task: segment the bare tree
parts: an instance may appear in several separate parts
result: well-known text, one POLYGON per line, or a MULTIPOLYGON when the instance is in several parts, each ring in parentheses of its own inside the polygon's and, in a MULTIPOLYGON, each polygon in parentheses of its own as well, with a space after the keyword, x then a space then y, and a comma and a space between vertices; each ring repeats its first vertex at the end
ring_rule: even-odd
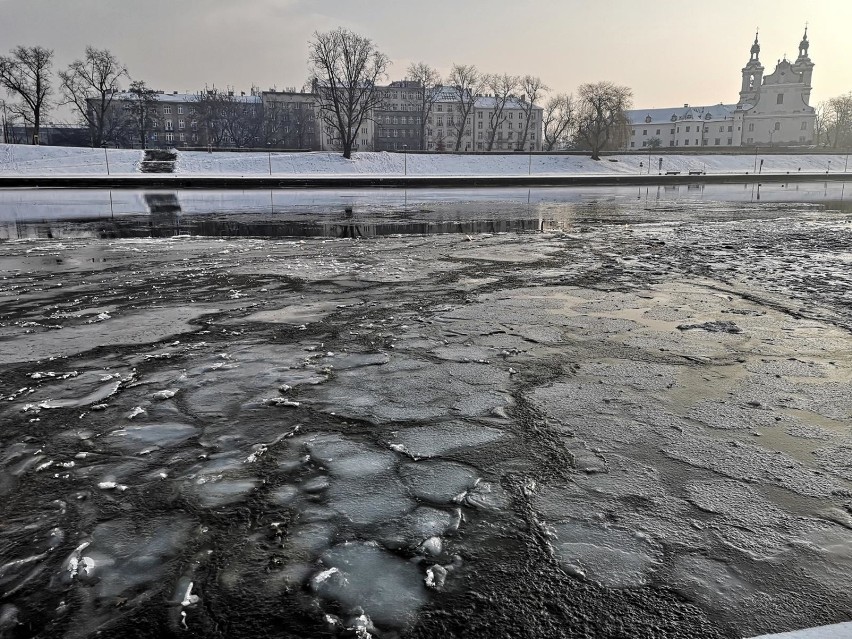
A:
POLYGON ((26 47, 17 45, 8 56, 0 56, 0 86, 4 87, 10 96, 18 96, 19 102, 9 105, 9 109, 33 127, 33 144, 38 144, 42 118, 49 112, 49 99, 53 89, 51 78, 51 71, 54 52, 41 46, 26 47))
POLYGON ((824 113, 827 138, 833 148, 848 147, 852 144, 852 92, 828 100, 825 104, 825 109, 824 113))
POLYGON ((827 121, 827 112, 828 108, 826 102, 820 102, 815 108, 814 133, 814 138, 813 143, 817 146, 828 146, 829 142, 828 138, 827 121))
POLYGON ((128 124, 132 139, 138 141, 143 149, 147 147, 148 132, 153 126, 154 115, 158 102, 156 92, 147 86, 144 81, 136 80, 131 82, 126 97, 127 103, 121 106, 127 108, 128 124))
POLYGON ((453 130, 455 134, 455 151, 461 150, 463 138, 470 125, 469 118, 473 111, 477 97, 483 87, 483 77, 474 65, 462 65, 454 64, 447 80, 447 85, 454 90, 455 98, 460 114, 460 118, 453 121, 453 130))
POLYGON ((215 148, 220 148, 227 145, 228 139, 228 128, 226 115, 228 108, 228 93, 215 88, 208 88, 195 94, 193 98, 194 106, 198 120, 208 146, 215 148))
POLYGON ((565 144, 572 135, 576 126, 576 105, 572 94, 558 94, 553 96, 545 103, 543 117, 544 150, 552 151, 556 148, 565 144))
POLYGON ((391 60, 379 51, 371 40, 346 29, 339 28, 325 33, 315 32, 313 40, 309 44, 309 66, 314 77, 314 91, 317 95, 321 119, 339 139, 344 158, 351 158, 352 149, 362 128, 371 117, 373 109, 381 106, 383 98, 381 92, 376 90, 379 80, 385 77, 391 60))
POLYGON ((128 76, 127 70, 108 49, 98 49, 87 45, 83 60, 76 60, 70 64, 66 70, 58 72, 64 99, 63 104, 73 105, 77 111, 82 122, 89 126, 93 146, 99 146, 112 136, 112 130, 121 126, 121 120, 112 116, 112 105, 120 88, 121 79, 128 76))
POLYGON ((520 85, 525 122, 523 131, 519 140, 517 150, 523 150, 526 146, 532 124, 535 120, 535 107, 537 102, 549 88, 543 82, 539 77, 527 75, 520 79, 520 85))
POLYGON ((420 150, 426 150, 426 129, 427 121, 430 116, 435 103, 438 99, 443 85, 440 73, 425 62, 411 63, 407 70, 407 79, 419 83, 420 87, 418 96, 420 101, 419 109, 421 116, 419 131, 420 150))
MULTIPOLYGON (((488 91, 492 94, 489 100, 490 107, 489 112, 489 124, 487 144, 487 150, 492 152, 498 130, 507 118, 506 108, 509 102, 514 99, 514 95, 520 86, 520 77, 513 76, 505 74, 492 74, 485 76, 484 84, 488 91)), ((502 140, 502 130, 499 136, 502 140)))
POLYGON ((627 130, 627 120, 626 111, 631 107, 632 91, 627 87, 617 85, 611 82, 600 82, 598 83, 581 85, 579 89, 579 102, 577 112, 577 139, 589 149, 593 160, 599 160, 601 151, 611 145, 616 145, 625 139, 627 130))

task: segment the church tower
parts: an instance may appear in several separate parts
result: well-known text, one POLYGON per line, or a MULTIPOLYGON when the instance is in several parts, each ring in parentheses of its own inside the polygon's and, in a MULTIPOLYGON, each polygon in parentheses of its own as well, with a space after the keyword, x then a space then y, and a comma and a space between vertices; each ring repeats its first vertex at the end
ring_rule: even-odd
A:
POLYGON ((808 56, 809 44, 806 25, 804 34, 799 46, 799 55, 792 67, 793 71, 798 74, 799 81, 805 85, 806 91, 804 96, 805 104, 809 104, 811 86, 813 70, 814 65, 808 56))
POLYGON ((742 70, 742 82, 739 105, 748 104, 753 105, 757 99, 762 81, 764 69, 759 59, 760 47, 758 40, 758 34, 756 31, 755 39, 750 51, 751 55, 750 59, 746 65, 742 70))

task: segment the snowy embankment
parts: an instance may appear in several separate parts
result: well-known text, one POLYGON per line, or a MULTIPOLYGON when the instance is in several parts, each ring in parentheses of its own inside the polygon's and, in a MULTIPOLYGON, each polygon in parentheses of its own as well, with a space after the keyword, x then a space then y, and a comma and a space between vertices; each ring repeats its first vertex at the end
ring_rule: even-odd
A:
MULTIPOLYGON (((511 176, 626 175, 647 174, 650 158, 651 174, 659 173, 662 158, 662 172, 677 171, 684 174, 690 171, 705 171, 709 174, 738 174, 753 173, 763 160, 762 173, 806 173, 843 172, 847 166, 845 154, 827 155, 612 155, 595 162, 587 156, 549 155, 496 155, 408 154, 380 152, 360 152, 347 161, 340 153, 319 152, 305 153, 178 152, 174 168, 176 174, 187 176, 254 176, 301 177, 407 176, 418 177, 463 176, 511 176)), ((0 145, 0 175, 57 176, 84 176, 107 175, 107 160, 110 175, 138 174, 143 152, 138 150, 12 145, 0 145)))
POLYGON ((106 149, 97 148, 18 145, 0 144, 0 175, 88 175, 107 175, 107 160, 109 164, 109 173, 113 175, 137 173, 142 156, 142 150, 106 149))
MULTIPOLYGON (((599 161, 593 161, 588 156, 548 155, 493 155, 409 154, 378 152, 356 153, 350 161, 338 153, 225 153, 179 152, 175 172, 184 175, 218 175, 335 176, 421 176, 425 177, 452 176, 600 175, 636 174, 648 172, 648 156, 628 155, 605 156, 599 161)), ((651 173, 658 173, 659 157, 663 158, 662 171, 678 171, 682 173, 699 170, 709 173, 737 173, 754 172, 755 155, 657 155, 651 154, 651 173)), ((757 157, 758 169, 763 159, 762 172, 824 172, 831 167, 832 172, 844 171, 846 155, 769 155, 757 157)))

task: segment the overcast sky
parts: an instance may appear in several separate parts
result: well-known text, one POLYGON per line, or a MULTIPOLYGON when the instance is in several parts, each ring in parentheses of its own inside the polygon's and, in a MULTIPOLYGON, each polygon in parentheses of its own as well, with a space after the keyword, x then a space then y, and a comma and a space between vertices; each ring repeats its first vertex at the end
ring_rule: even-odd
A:
POLYGON ((306 51, 312 32, 344 26, 371 38, 393 61, 389 79, 402 79, 410 61, 427 61, 445 74, 453 63, 476 64, 482 71, 540 75, 553 90, 570 92, 583 82, 609 80, 632 87, 636 107, 660 107, 737 101, 742 66, 747 62, 755 28, 760 26, 761 60, 769 73, 782 55, 795 58, 805 23, 809 22, 810 54, 815 64, 813 103, 852 90, 852 0, 713 0, 689 2, 668 0, 428 0, 77 0, 0 0, 0 42, 5 47, 39 44, 54 49, 59 67, 82 55, 86 44, 112 49, 135 77, 161 90, 195 91, 207 85, 248 90, 253 83, 263 88, 301 86, 307 78, 306 51))

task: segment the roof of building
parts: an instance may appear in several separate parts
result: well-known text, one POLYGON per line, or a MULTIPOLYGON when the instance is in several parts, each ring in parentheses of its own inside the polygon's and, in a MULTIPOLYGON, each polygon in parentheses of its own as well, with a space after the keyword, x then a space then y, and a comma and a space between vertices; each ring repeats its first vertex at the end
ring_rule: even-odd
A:
MULTIPOLYGON (((184 103, 198 101, 198 96, 204 92, 194 93, 181 93, 179 92, 165 93, 156 92, 151 96, 159 102, 184 103)), ((232 95, 228 96, 236 101, 251 103, 261 103, 261 96, 257 95, 232 95)), ((128 91, 121 91, 116 97, 119 99, 132 99, 133 94, 128 91)))
MULTIPOLYGON (((458 102, 459 90, 454 87, 442 87, 439 92, 436 102, 458 102)), ((477 95, 475 99, 475 107, 485 109, 492 108, 496 105, 497 100, 494 96, 486 95, 477 95)), ((525 101, 515 97, 510 97, 506 103, 505 108, 514 109, 526 109, 528 105, 525 101)), ((533 105, 533 110, 544 110, 539 105, 533 105)))
POLYGON ((627 111, 628 120, 631 125, 650 124, 667 124, 673 122, 687 120, 717 120, 732 119, 734 111, 738 108, 736 104, 720 104, 705 106, 688 106, 653 109, 635 109, 627 111))

